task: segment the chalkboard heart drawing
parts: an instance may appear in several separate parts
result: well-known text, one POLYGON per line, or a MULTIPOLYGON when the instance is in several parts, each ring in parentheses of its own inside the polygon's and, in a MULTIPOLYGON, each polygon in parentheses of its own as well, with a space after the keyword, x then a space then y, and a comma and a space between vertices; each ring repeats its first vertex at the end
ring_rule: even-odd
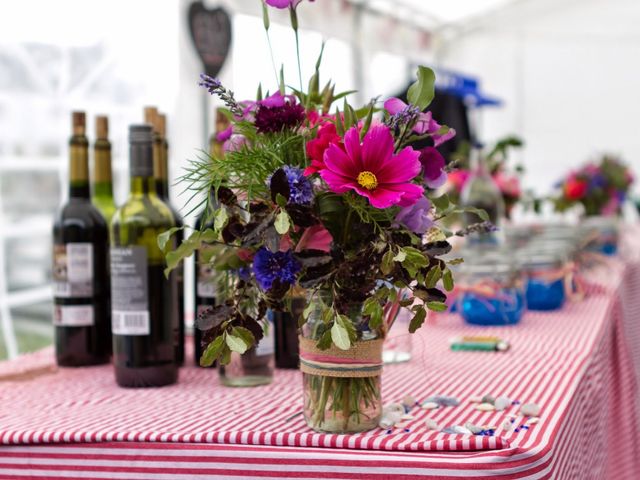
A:
POLYGON ((191 3, 189 9, 188 18, 190 31, 193 42, 197 52, 203 63, 206 74, 215 77, 218 75, 226 59, 229 52, 231 41, 231 21, 227 12, 222 8, 207 9, 201 1, 191 3))

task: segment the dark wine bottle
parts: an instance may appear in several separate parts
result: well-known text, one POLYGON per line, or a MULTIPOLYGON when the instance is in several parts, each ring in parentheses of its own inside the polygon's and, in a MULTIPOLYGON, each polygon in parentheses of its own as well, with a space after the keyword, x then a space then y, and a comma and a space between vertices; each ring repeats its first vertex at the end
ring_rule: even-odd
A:
POLYGON ((103 215, 108 225, 116 209, 113 196, 112 174, 111 151, 111 144, 108 138, 108 117, 104 116, 96 116, 96 138, 93 149, 94 155, 94 165, 92 183, 92 202, 103 215))
POLYGON ((143 387, 160 386, 176 383, 178 376, 178 368, 175 361, 175 346, 174 333, 177 327, 175 308, 177 304, 177 285, 175 275, 166 280, 163 272, 165 266, 164 255, 157 242, 158 235, 174 225, 172 213, 167 205, 157 197, 153 172, 153 136, 152 127, 147 125, 134 125, 129 128, 130 154, 130 195, 124 205, 116 211, 111 226, 111 265, 113 350, 116 381, 122 387, 143 387))
POLYGON ((54 246, 53 259, 55 346, 57 363, 62 366, 79 366, 109 363, 111 351, 108 262, 108 228, 103 216, 90 202, 90 193, 88 155, 88 141, 85 135, 86 127, 85 113, 75 111, 72 116, 73 135, 70 140, 70 173, 69 200, 62 208, 55 221, 53 231, 54 246))
MULTIPOLYGON (((194 274, 195 294, 195 305, 196 323, 194 327, 194 357, 196 365, 200 365, 200 359, 206 345, 202 344, 202 332, 198 327, 197 320, 207 309, 216 305, 216 296, 215 271, 208 261, 207 247, 203 246, 202 251, 198 250, 194 254, 195 262, 194 274)), ((209 205, 196 220, 195 229, 200 230, 209 228, 213 228, 212 212, 215 208, 215 193, 212 191, 210 196, 209 205)))
MULTIPOLYGON (((176 227, 182 228, 184 225, 184 221, 177 208, 175 208, 170 199, 169 190, 169 164, 168 157, 169 147, 166 134, 166 116, 159 112, 156 117, 156 130, 155 145, 159 146, 158 152, 159 156, 157 158, 154 150, 154 176, 156 184, 156 192, 158 196, 170 209, 172 213, 176 227)), ((178 328, 175 334, 176 348, 176 360, 180 366, 184 363, 185 334, 184 265, 184 261, 180 263, 171 274, 177 276, 178 300, 177 310, 178 320, 178 328)), ((180 245, 184 237, 184 232, 181 228, 175 234, 178 246, 180 245)))
POLYGON ((287 311, 268 311, 268 316, 272 324, 275 331, 275 362, 276 368, 293 369, 297 369, 299 364, 298 321, 307 305, 306 298, 300 294, 304 292, 295 292, 299 294, 292 296, 289 302, 289 307, 287 311))

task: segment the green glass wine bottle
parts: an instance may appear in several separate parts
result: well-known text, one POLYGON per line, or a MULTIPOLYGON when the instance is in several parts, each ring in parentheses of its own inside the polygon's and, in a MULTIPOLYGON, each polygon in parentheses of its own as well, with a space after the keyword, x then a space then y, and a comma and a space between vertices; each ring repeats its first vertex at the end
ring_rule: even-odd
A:
MULTIPOLYGON (((156 192, 159 198, 168 205, 173 215, 175 226, 181 228, 184 226, 184 221, 178 210, 171 202, 169 192, 169 166, 168 155, 169 147, 166 134, 166 117, 163 113, 158 113, 155 120, 156 130, 154 157, 154 174, 156 185, 156 192)), ((181 262, 172 274, 176 275, 178 288, 178 303, 177 307, 178 323, 178 329, 176 333, 176 360, 180 366, 184 363, 185 331, 185 320, 184 316, 185 310, 184 287, 184 263, 181 262)), ((184 237, 183 230, 181 229, 176 232, 176 240, 178 245, 181 244, 184 237)))
POLYGON ((92 202, 102 214, 109 224, 116 210, 113 195, 111 153, 111 144, 108 138, 108 118, 105 116, 96 116, 95 122, 96 128, 96 140, 93 147, 94 155, 93 186, 92 193, 92 202))
POLYGON ((175 361, 175 349, 174 332, 177 327, 177 319, 174 309, 177 304, 177 287, 175 275, 165 279, 163 271, 165 266, 164 255, 157 243, 157 236, 174 225, 172 213, 169 208, 156 194, 153 172, 153 136, 152 127, 147 125, 134 125, 129 128, 130 156, 130 195, 125 204, 116 211, 111 224, 111 263, 113 351, 116 381, 122 387, 146 387, 167 385, 177 382, 178 368, 175 361))
POLYGON ((90 195, 88 157, 88 142, 85 132, 85 113, 75 111, 72 116, 73 135, 70 140, 70 177, 69 200, 62 208, 55 221, 53 231, 54 246, 53 259, 55 346, 57 363, 62 366, 79 366, 109 363, 111 346, 109 303, 108 250, 108 230, 106 222, 98 210, 91 204, 90 195))

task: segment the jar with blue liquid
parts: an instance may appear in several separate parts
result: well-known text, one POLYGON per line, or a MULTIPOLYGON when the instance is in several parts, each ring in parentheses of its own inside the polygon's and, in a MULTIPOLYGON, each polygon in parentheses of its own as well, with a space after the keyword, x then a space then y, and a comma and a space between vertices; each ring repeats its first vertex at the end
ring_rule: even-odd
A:
POLYGON ((534 311, 550 311, 560 309, 564 304, 566 296, 567 269, 566 256, 560 251, 549 250, 534 252, 523 251, 520 256, 520 264, 526 276, 526 300, 528 309, 534 311))
POLYGON ((460 293, 456 302, 456 309, 466 322, 473 325, 491 326, 512 325, 517 324, 521 319, 526 309, 526 304, 523 275, 513 262, 494 258, 492 262, 485 261, 476 263, 472 262, 460 265, 458 277, 458 286, 460 293))
POLYGON ((587 247, 588 250, 610 256, 615 255, 618 249, 619 230, 618 229, 618 221, 616 217, 593 216, 595 217, 588 217, 582 224, 582 229, 584 236, 591 239, 587 247))

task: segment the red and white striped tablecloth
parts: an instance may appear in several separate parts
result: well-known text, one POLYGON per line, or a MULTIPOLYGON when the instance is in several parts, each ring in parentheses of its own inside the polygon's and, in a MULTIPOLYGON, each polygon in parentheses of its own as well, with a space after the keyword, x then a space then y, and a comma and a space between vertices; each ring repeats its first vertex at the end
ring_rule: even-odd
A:
POLYGON ((462 404, 433 411, 414 408, 407 429, 377 430, 357 435, 316 434, 307 428, 301 416, 301 377, 298 371, 277 371, 273 385, 251 389, 231 389, 220 386, 215 371, 188 366, 182 369, 178 385, 157 389, 135 390, 117 388, 110 366, 75 369, 52 369, 51 349, 0 364, 0 479, 108 479, 299 478, 381 479, 440 478, 495 478, 624 479, 638 478, 640 467, 638 390, 632 354, 640 345, 630 332, 640 321, 640 261, 610 260, 610 269, 592 272, 607 288, 559 312, 544 314, 528 312, 519 326, 481 329, 464 325, 456 315, 440 315, 413 337, 414 354, 411 363, 386 367, 383 376, 384 402, 400 401, 407 393, 420 400, 435 394, 456 396, 462 404), (469 400, 473 395, 504 395, 522 402, 536 402, 542 407, 540 422, 527 429, 504 431, 502 425, 508 413, 517 413, 517 405, 504 412, 478 412, 469 400), (507 353, 449 352, 448 341, 452 336, 478 333, 501 336, 512 343, 507 353), (499 426, 494 437, 455 435, 426 430, 424 419, 433 418, 442 426, 470 423, 499 426), (25 380, 11 374, 34 369, 38 376, 25 380))

